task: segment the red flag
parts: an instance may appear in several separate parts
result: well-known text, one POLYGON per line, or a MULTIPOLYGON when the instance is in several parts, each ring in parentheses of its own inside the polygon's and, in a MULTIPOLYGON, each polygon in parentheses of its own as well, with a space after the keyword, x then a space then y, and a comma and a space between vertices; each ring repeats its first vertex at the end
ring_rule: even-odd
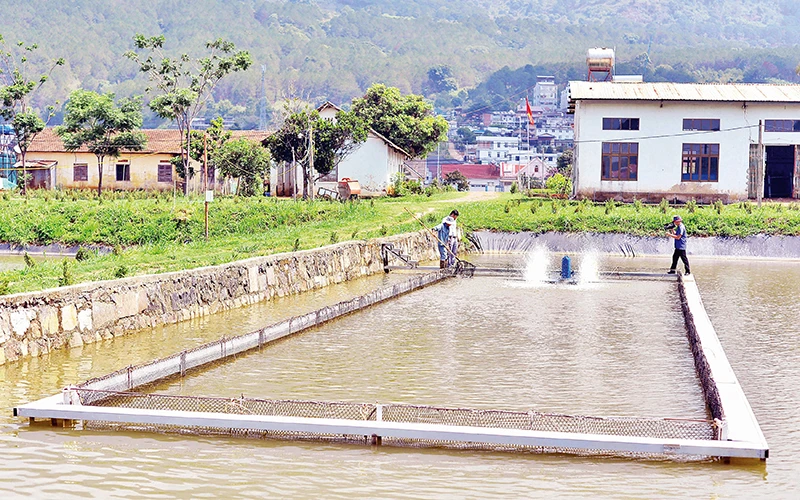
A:
POLYGON ((531 107, 527 97, 526 95, 526 112, 529 119, 530 126, 531 125, 535 125, 534 121, 531 107))

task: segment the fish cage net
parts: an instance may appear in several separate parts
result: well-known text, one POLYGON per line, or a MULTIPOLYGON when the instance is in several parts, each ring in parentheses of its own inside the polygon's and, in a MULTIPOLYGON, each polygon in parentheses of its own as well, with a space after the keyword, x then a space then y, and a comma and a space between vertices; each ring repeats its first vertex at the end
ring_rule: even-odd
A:
MULTIPOLYGON (((723 414, 718 408, 714 381, 702 362, 706 361, 699 345, 693 352, 713 420, 624 417, 598 417, 524 411, 435 407, 421 405, 307 401, 167 395, 146 392, 141 389, 176 376, 183 376, 189 370, 224 361, 278 339, 452 276, 451 271, 442 271, 412 277, 406 281, 236 337, 224 338, 142 365, 129 367, 70 388, 69 402, 91 409, 97 418, 86 417, 78 424, 85 429, 149 431, 183 435, 212 435, 251 438, 377 444, 406 447, 428 447, 465 450, 485 450, 683 460, 704 460, 709 457, 673 453, 669 445, 663 445, 664 453, 606 449, 608 440, 599 439, 581 448, 556 447, 552 446, 487 442, 504 432, 491 433, 490 428, 568 434, 574 436, 615 436, 620 438, 700 441, 721 440, 723 414), (315 426, 313 431, 303 431, 285 427, 280 430, 255 419, 247 423, 236 423, 238 417, 229 415, 336 420, 357 425, 340 429, 365 431, 358 434, 326 432, 336 427, 315 426), (363 426, 369 422, 406 424, 429 424, 459 428, 412 438, 390 435, 363 435, 381 431, 381 425, 363 426), (126 417, 117 414, 114 421, 103 420, 103 408, 136 409, 141 418, 125 421, 126 417), (175 424, 176 419, 162 419, 165 412, 181 412, 182 424, 175 424), (447 439, 465 428, 470 430, 460 440, 447 439), (248 429, 247 424, 262 427, 248 429), (209 427, 212 422, 223 427, 209 427)), ((689 315, 686 328, 692 344, 692 319, 689 315)), ((475 265, 461 267, 461 273, 472 274, 475 265)))
POLYGON ((477 267, 473 264, 459 259, 456 263, 453 274, 462 277, 466 277, 470 278, 474 276, 477 267))
MULTIPOLYGON (((103 391, 84 389, 73 389, 82 404, 97 407, 111 407, 237 415, 250 415, 376 422, 376 421, 415 424, 431 424, 488 429, 507 429, 615 436, 692 440, 714 440, 719 438, 719 429, 715 422, 706 420, 624 417, 596 417, 549 413, 439 407, 419 405, 255 399, 184 396, 134 392, 103 391)), ((375 443, 374 436, 297 431, 285 431, 148 423, 123 423, 103 421, 83 421, 84 429, 141 430, 156 432, 198 435, 215 435, 252 438, 339 442, 344 443, 375 443)), ((380 444, 403 447, 428 447, 473 450, 522 451, 541 453, 560 453, 586 455, 643 456, 662 455, 587 448, 564 448, 486 443, 482 442, 394 437, 390 435, 380 437, 380 444)))

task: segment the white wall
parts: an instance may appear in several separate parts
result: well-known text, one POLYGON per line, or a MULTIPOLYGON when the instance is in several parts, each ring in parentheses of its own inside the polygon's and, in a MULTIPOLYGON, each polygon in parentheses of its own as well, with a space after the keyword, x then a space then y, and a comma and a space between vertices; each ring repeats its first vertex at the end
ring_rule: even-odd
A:
POLYGON ((384 189, 392 182, 392 178, 400 169, 403 160, 399 154, 377 135, 370 133, 368 138, 361 146, 348 156, 339 164, 338 179, 347 178, 358 180, 363 189, 370 191, 379 191, 384 189))
MULTIPOLYGON (((768 119, 800 119, 800 104, 766 103, 715 102, 591 101, 582 100, 576 103, 575 121, 576 147, 575 189, 577 194, 590 197, 596 192, 623 193, 660 193, 686 196, 724 194, 733 199, 746 199, 750 145, 758 142, 758 121, 768 119), (638 179, 634 181, 601 181, 601 162, 602 142, 639 142, 638 179), (681 182, 682 143, 720 144, 718 182, 681 182), (720 119, 720 132, 690 132, 682 130, 684 118, 703 118, 720 119), (603 117, 640 118, 640 131, 601 130, 603 117)), ((781 145, 800 144, 800 133, 764 133, 764 145, 781 145)))
POLYGON ((498 191, 498 190, 502 191, 502 185, 499 179, 495 178, 489 179, 479 179, 469 179, 469 183, 470 191, 475 191, 484 192, 486 191, 491 192, 498 191))

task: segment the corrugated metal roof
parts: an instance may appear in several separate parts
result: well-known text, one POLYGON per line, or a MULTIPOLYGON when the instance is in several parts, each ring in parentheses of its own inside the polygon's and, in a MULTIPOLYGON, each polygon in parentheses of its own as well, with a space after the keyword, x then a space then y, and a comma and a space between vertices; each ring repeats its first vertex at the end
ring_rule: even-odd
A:
POLYGON ((746 84, 709 84, 660 82, 642 83, 600 82, 570 81, 569 86, 571 100, 617 100, 694 101, 743 102, 783 102, 800 103, 800 85, 746 84))

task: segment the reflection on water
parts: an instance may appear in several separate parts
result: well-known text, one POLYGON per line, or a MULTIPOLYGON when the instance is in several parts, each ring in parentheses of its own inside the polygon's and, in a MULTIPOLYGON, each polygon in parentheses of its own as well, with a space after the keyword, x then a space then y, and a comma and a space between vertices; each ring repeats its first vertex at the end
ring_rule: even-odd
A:
MULTIPOLYGON (((800 485, 800 413, 800 332, 800 263, 695 259, 691 263, 708 311, 770 445, 771 457, 767 464, 688 464, 496 453, 471 453, 214 438, 162 436, 139 433, 79 433, 29 425, 9 416, 11 406, 57 392, 64 385, 167 354, 220 336, 242 333, 286 315, 297 314, 377 286, 382 277, 168 327, 0 367, 0 405, 7 411, 0 419, 0 497, 288 497, 295 498, 412 497, 532 497, 536 496, 668 498, 791 497, 800 485)), ((263 352, 249 355, 170 385, 170 391, 209 394, 219 390, 250 395, 290 395, 332 399, 449 402, 473 406, 575 409, 585 413, 696 416, 699 396, 685 340, 669 333, 681 320, 668 283, 652 283, 642 287, 600 283, 598 294, 565 285, 554 287, 555 299, 543 296, 542 289, 519 287, 519 282, 473 278, 436 285, 277 344, 263 352), (629 326, 631 313, 643 321, 635 329, 629 326)), ((646 260, 600 257, 600 269, 663 270, 668 258, 646 260)), ((480 262, 523 267, 523 255, 480 262)))

